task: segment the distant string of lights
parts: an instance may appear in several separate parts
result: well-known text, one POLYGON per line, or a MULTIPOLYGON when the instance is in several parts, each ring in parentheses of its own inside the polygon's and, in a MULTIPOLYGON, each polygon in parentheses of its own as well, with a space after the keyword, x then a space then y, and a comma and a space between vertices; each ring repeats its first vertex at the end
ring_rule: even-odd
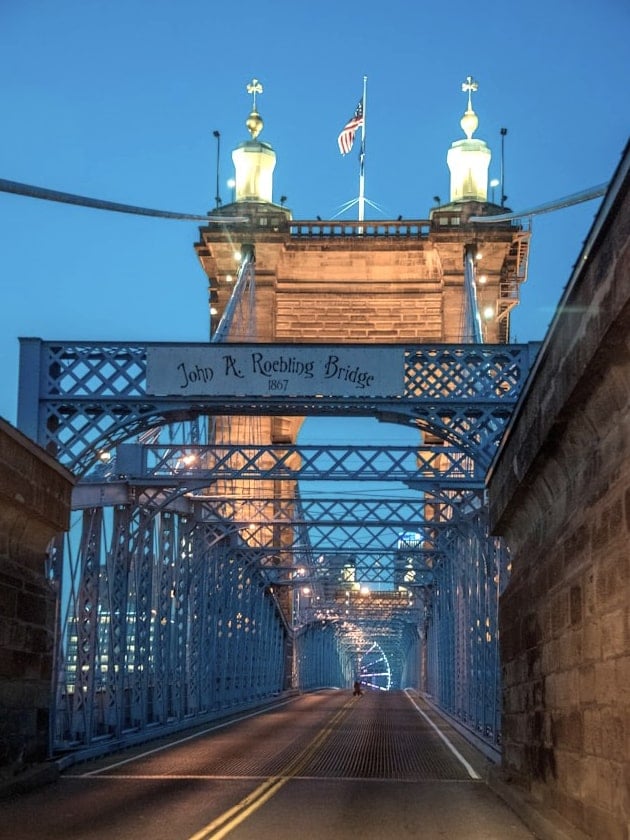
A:
POLYGON ((246 217, 219 216, 213 217, 206 215, 183 213, 140 207, 73 194, 7 180, 0 178, 0 192, 4 192, 43 200, 80 206, 101 210, 175 220, 194 221, 201 221, 214 224, 235 223, 242 223, 248 221, 246 217))

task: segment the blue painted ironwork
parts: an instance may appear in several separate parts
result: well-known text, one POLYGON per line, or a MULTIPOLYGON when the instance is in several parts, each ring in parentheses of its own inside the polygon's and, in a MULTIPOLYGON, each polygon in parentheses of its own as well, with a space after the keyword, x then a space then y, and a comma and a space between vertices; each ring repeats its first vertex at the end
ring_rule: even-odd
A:
POLYGON ((339 645, 339 636, 334 622, 325 620, 309 623, 297 627, 295 636, 294 686, 303 692, 326 687, 345 687, 350 684, 353 674, 352 661, 345 650, 339 645))
POLYGON ((509 575, 509 553, 501 541, 488 534, 485 508, 451 535, 452 547, 433 569, 433 579, 427 613, 427 661, 426 688, 438 704, 487 742, 496 747, 500 746, 500 719, 501 705, 498 637, 498 602, 509 575))
POLYGON ((71 531, 65 555, 56 554, 57 580, 61 592, 60 639, 53 730, 53 750, 103 750, 110 746, 147 738, 156 725, 166 731, 215 717, 228 709, 249 707, 285 689, 284 663, 288 641, 288 629, 276 599, 260 571, 234 539, 227 539, 213 526, 195 523, 193 518, 161 510, 157 515, 135 504, 110 508, 89 508, 80 513, 83 524, 78 552, 73 551, 71 531))
POLYGON ((189 487, 208 487, 214 482, 231 479, 268 480, 290 479, 304 481, 362 481, 389 480, 427 482, 427 489, 438 481, 440 487, 482 489, 485 476, 478 464, 466 453, 451 447, 432 445, 417 447, 387 446, 294 446, 290 445, 272 446, 239 444, 195 446, 144 446, 137 444, 121 444, 115 450, 118 475, 136 483, 158 485, 161 481, 166 487, 175 480, 183 482, 189 487))
POLYGON ((427 345, 405 347, 404 394, 398 399, 250 397, 156 398, 145 394, 147 345, 43 342, 29 338, 22 345, 20 425, 84 477, 74 494, 79 537, 71 535, 51 553, 50 575, 61 596, 53 750, 89 752, 205 720, 231 709, 254 705, 292 686, 306 690, 323 685, 349 685, 364 666, 380 688, 414 685, 428 691, 440 705, 490 742, 498 743, 497 598, 508 568, 504 548, 485 532, 484 474, 528 372, 533 346, 427 345), (341 412, 409 425, 433 437, 417 447, 312 447, 214 443, 210 415, 333 415, 341 412), (303 490, 321 480, 405 482, 408 498, 354 499, 310 496, 303 490), (377 682, 374 650, 383 661, 383 684, 377 682), (230 496, 229 487, 247 481, 248 492, 230 496), (299 479, 303 493, 270 491, 269 487, 295 488, 299 479))
MULTIPOLYGON (((99 454, 156 426, 209 414, 327 416, 374 416, 384 421, 406 424, 427 431, 469 453, 487 469, 535 355, 537 345, 411 345, 405 347, 404 394, 400 399, 365 397, 320 397, 316 399, 283 397, 233 397, 222 395, 195 397, 154 397, 146 395, 146 362, 148 343, 127 345, 111 342, 45 342, 38 339, 22 339, 18 409, 18 427, 81 475, 98 462, 99 454)), ((374 345, 364 345, 367 352, 374 345)))

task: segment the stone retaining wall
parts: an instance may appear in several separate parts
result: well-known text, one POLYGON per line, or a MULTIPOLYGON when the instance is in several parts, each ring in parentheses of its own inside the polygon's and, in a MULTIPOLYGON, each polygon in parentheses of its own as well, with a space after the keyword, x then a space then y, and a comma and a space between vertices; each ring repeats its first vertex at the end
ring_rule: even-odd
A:
POLYGON ((51 539, 69 527, 71 496, 73 476, 30 440, 0 418, 0 776, 10 776, 32 763, 44 760, 48 751, 48 729, 56 607, 55 593, 45 575, 45 557, 51 539))
POLYGON ((628 840, 630 821, 630 174, 626 154, 544 344, 531 382, 491 474, 489 489, 493 532, 505 536, 512 551, 513 575, 499 605, 504 686, 503 765, 505 774, 590 837, 628 840))

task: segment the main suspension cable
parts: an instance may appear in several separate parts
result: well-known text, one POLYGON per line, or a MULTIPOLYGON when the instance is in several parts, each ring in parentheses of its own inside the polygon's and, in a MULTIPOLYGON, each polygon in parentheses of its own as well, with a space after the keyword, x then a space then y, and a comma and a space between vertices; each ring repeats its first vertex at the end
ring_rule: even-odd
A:
POLYGON ((7 180, 0 178, 0 191, 34 198, 116 212, 177 220, 198 221, 215 224, 236 223, 244 223, 248 221, 247 217, 231 216, 214 216, 174 212, 140 207, 73 194, 7 180))

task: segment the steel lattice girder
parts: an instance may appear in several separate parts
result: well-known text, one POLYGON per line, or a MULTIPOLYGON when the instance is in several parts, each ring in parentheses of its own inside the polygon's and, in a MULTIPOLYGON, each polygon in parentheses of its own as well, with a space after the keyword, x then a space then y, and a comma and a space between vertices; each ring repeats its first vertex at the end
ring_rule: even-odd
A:
MULTIPOLYGON (((419 426, 452 443, 487 468, 532 363, 538 345, 404 345, 404 393, 400 398, 352 397, 235 397, 220 395, 197 397, 153 397, 146 393, 147 350, 161 345, 148 343, 124 344, 109 342, 45 342, 39 339, 21 339, 18 426, 75 472, 83 473, 98 460, 98 451, 108 449, 154 426, 168 424, 172 419, 207 414, 225 415, 372 416, 388 421, 419 426)), ((352 345, 370 351, 374 345, 352 345)), ((170 345, 174 350, 185 345, 170 345)))
POLYGON ((147 511, 170 510, 185 514, 214 527, 217 542, 232 536, 240 539, 240 550, 265 569, 269 581, 288 580, 300 566, 307 568, 309 581, 331 579, 331 568, 339 572, 343 557, 359 572, 364 583, 392 585, 396 576, 405 574, 409 582, 413 572, 417 582, 445 556, 451 543, 450 533, 476 513, 483 503, 480 494, 457 495, 458 504, 449 496, 429 499, 371 499, 281 498, 222 500, 207 496, 165 496, 161 487, 152 495, 151 488, 130 486, 122 483, 82 483, 75 491, 74 508, 94 505, 97 499, 103 505, 141 503, 147 511))
MULTIPOLYGON (((299 509, 306 522, 323 522, 329 520, 359 522, 372 520, 402 528, 408 524, 426 519, 425 508, 427 502, 420 496, 411 497, 329 498, 323 496, 311 498, 302 493, 299 498, 299 509)), ((237 521, 259 517, 264 521, 269 515, 270 503, 273 502, 273 516, 279 520, 289 522, 299 519, 295 497, 278 497, 270 498, 214 496, 210 494, 193 494, 192 501, 203 504, 203 510, 208 517, 237 521)), ((454 514, 454 509, 460 510, 464 502, 463 498, 441 500, 440 509, 448 508, 450 519, 454 514)))
POLYGON ((396 481, 420 483, 426 482, 427 487, 483 489, 484 473, 469 455, 452 447, 423 445, 419 447, 387 446, 282 446, 242 444, 198 446, 146 446, 139 444, 121 444, 116 449, 116 470, 119 476, 131 482, 171 485, 175 479, 190 486, 203 488, 222 480, 264 480, 269 479, 311 481, 396 481))
POLYGON ((428 655, 429 691, 440 705, 494 746, 500 745, 501 694, 498 640, 498 600, 508 580, 509 553, 499 540, 488 537, 484 515, 481 511, 477 518, 469 523, 468 528, 453 534, 453 545, 446 562, 437 569, 429 605, 429 615, 432 631, 428 636, 428 655))
POLYGON ((282 688, 287 630, 280 611, 257 564, 218 538, 213 526, 163 510, 156 516, 139 506, 127 505, 108 510, 100 507, 82 511, 83 527, 77 553, 73 554, 70 537, 64 554, 58 545, 54 559, 61 588, 60 644, 55 681, 56 704, 53 713, 53 737, 55 748, 88 747, 95 739, 132 737, 132 732, 159 725, 166 727, 259 697, 274 694, 282 688))
POLYGON ((344 498, 308 497, 302 494, 298 497, 259 497, 252 495, 213 494, 204 490, 191 490, 183 476, 176 482, 149 486, 116 479, 113 475, 107 480, 95 475, 85 479, 75 487, 72 498, 73 509, 104 505, 127 504, 140 500, 148 507, 164 507, 184 513, 192 511, 194 506, 208 520, 243 522, 248 521, 311 522, 331 520, 356 522, 373 519, 382 522, 398 523, 402 526, 426 519, 425 507, 432 507, 431 522, 445 520, 449 521, 455 517, 474 513, 482 504, 482 497, 478 490, 471 490, 459 486, 454 490, 432 492, 430 497, 380 498, 344 498))

